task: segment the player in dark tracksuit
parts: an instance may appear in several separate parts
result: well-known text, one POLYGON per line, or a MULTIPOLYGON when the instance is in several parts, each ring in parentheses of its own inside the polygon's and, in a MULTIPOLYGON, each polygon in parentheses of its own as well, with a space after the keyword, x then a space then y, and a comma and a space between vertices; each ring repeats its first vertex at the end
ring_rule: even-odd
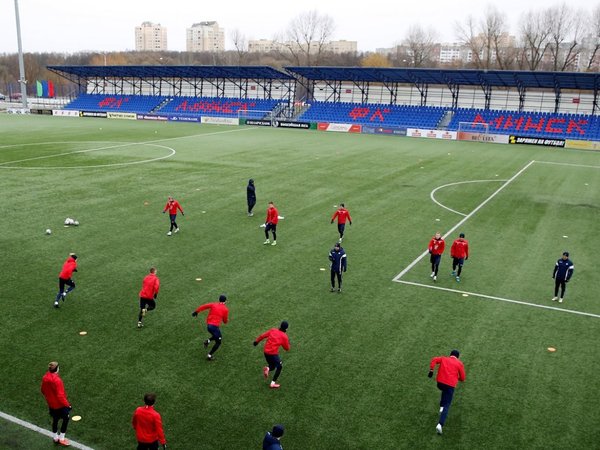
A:
POLYGON ((275 425, 271 432, 267 432, 263 440, 263 444, 262 449, 265 450, 282 450, 283 448, 280 442, 280 440, 284 433, 284 425, 275 425))
POLYGON ((568 283, 572 276, 574 271, 574 267, 573 263, 569 258, 569 252, 563 252, 562 257, 556 262, 553 273, 553 277, 555 280, 555 286, 554 297, 551 299, 554 301, 558 300, 561 304, 564 298, 566 287, 566 283, 568 283), (559 287, 561 291, 560 298, 558 297, 559 287))
POLYGON ((331 292, 335 292, 335 279, 337 278, 338 283, 338 287, 337 291, 341 293, 342 287, 342 271, 346 273, 347 267, 347 256, 344 249, 342 248, 340 243, 336 243, 333 249, 329 253, 329 259, 331 262, 331 292))
POLYGON ((253 179, 249 179, 248 185, 247 188, 247 198, 248 212, 248 216, 253 216, 253 214, 252 210, 256 203, 256 192, 255 188, 254 181, 253 179))

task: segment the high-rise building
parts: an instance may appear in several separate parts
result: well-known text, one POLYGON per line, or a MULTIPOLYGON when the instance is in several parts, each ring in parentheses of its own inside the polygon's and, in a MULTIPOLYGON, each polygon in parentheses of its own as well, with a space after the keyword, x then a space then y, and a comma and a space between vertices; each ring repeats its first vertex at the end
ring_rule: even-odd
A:
POLYGON ((149 22, 144 22, 139 26, 135 26, 135 51, 163 51, 167 50, 167 28, 160 25, 149 22))
POLYGON ((186 30, 186 50, 190 52, 219 52, 225 50, 225 32, 223 28, 220 28, 216 21, 204 21, 202 22, 196 23, 186 30))

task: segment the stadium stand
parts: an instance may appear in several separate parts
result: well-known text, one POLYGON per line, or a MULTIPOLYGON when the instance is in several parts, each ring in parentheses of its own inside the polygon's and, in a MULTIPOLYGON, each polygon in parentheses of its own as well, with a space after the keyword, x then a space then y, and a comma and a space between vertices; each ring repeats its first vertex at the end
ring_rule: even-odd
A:
POLYGON ((164 101, 166 97, 156 96, 113 95, 93 94, 82 94, 65 106, 65 109, 76 110, 97 111, 120 112, 128 112, 145 114, 151 111, 164 101))
POLYGON ((435 128, 443 116, 445 109, 441 107, 371 104, 373 103, 351 103, 341 102, 337 103, 329 102, 312 102, 310 108, 301 114, 299 120, 323 122, 334 122, 368 125, 382 125, 421 128, 435 128))
MULTIPOLYGON (((479 124, 483 123, 488 124, 488 132, 492 134, 509 134, 530 137, 569 139, 585 139, 596 140, 600 138, 600 116, 592 115, 561 113, 535 112, 524 112, 497 110, 473 109, 457 109, 448 126, 448 130, 458 130, 459 124, 463 122, 462 131, 469 131, 465 127, 465 123, 479 124)), ((478 126, 473 125, 473 130, 478 126)))
POLYGON ((240 110, 244 112, 243 118, 263 118, 281 102, 277 100, 226 98, 204 97, 177 97, 151 96, 82 94, 64 108, 64 109, 94 111, 129 112, 143 114, 154 113, 173 116, 199 117, 203 116, 230 117, 238 118, 240 110))
POLYGON ((238 117, 241 110, 243 113, 243 117, 256 119, 263 118, 267 113, 275 108, 281 101, 272 99, 245 99, 221 97, 176 97, 154 112, 165 115, 184 116, 202 116, 227 117, 238 117))

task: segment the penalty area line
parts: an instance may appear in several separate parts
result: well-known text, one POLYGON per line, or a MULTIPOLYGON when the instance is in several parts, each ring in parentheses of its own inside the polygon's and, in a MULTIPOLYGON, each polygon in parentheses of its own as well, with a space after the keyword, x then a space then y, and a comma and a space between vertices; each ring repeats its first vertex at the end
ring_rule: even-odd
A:
POLYGON ((493 300, 522 305, 557 311, 596 318, 600 318, 600 315, 596 314, 550 306, 543 305, 517 300, 477 293, 455 289, 429 285, 425 284, 401 280, 393 280, 396 282, 409 285, 425 288, 461 294, 465 294, 472 296, 490 300, 493 300))
MULTIPOLYGON (((469 219, 513 181, 533 164, 536 162, 532 160, 504 183, 495 191, 468 214, 442 236, 444 239, 465 223, 469 219)), ((398 281, 428 254, 428 250, 426 250, 413 261, 392 280, 394 281, 398 281)))
MULTIPOLYGON (((50 438, 54 438, 54 433, 31 423, 18 418, 0 411, 0 418, 4 419, 9 422, 16 424, 30 430, 46 436, 50 438)), ((94 450, 94 449, 83 444, 74 441, 69 439, 71 447, 83 450, 94 450)))

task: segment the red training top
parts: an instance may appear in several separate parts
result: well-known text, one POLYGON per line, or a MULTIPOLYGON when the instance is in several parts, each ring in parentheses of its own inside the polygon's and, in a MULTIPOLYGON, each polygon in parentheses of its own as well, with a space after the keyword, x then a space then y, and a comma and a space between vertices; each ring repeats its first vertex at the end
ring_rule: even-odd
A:
POLYGON ((289 339, 286 333, 276 328, 272 328, 259 336, 256 340, 256 342, 259 342, 266 338, 267 340, 264 347, 264 353, 270 355, 277 355, 281 345, 286 351, 290 351, 290 346, 289 339))
POLYGON ((71 278, 73 273, 77 267, 77 263, 75 259, 71 256, 70 255, 64 263, 61 271, 58 277, 67 280, 71 278))
POLYGON ((164 212, 168 210, 169 210, 169 214, 177 214, 177 210, 179 209, 182 213, 184 213, 182 208, 177 200, 172 200, 174 201, 168 201, 163 211, 164 212))
POLYGON ((341 207, 336 211, 332 217, 332 222, 337 216, 338 220, 338 224, 345 224, 347 219, 350 223, 352 220, 348 210, 343 207, 341 207))
POLYGON ((52 372, 48 371, 42 378, 41 391, 45 398, 50 409, 58 409, 68 407, 70 407, 70 403, 67 399, 65 390, 64 389, 64 385, 62 380, 57 372, 52 372))
POLYGON ((451 250, 451 257, 456 258, 468 258, 469 254, 468 247, 468 241, 463 238, 459 238, 452 243, 451 250))
POLYGON ((273 206, 267 209, 267 214, 266 218, 265 223, 271 223, 276 225, 278 222, 278 213, 277 209, 273 206))
POLYGON ((160 284, 159 278, 153 273, 149 273, 143 280, 142 288, 139 294, 139 298, 150 299, 154 299, 154 296, 158 294, 159 290, 160 284))
POLYGON ((445 242, 443 238, 437 239, 435 237, 431 239, 431 240, 428 247, 429 252, 434 255, 439 255, 443 254, 445 247, 445 242))
POLYGON ((454 356, 441 356, 432 358, 430 365, 430 370, 433 370, 438 363, 439 365, 436 381, 454 387, 457 385, 458 381, 465 381, 466 377, 463 364, 459 359, 454 356))
POLYGON ((133 415, 132 422, 133 428, 135 429, 137 441, 141 443, 145 443, 150 444, 159 441, 161 445, 166 445, 166 440, 164 434, 161 417, 159 413, 155 411, 153 406, 149 406, 145 405, 137 408, 133 415))
POLYGON ((216 302, 214 303, 210 303, 199 306, 195 311, 197 313, 208 309, 210 310, 207 317, 206 322, 208 325, 221 326, 221 321, 228 324, 228 309, 224 302, 216 302))

